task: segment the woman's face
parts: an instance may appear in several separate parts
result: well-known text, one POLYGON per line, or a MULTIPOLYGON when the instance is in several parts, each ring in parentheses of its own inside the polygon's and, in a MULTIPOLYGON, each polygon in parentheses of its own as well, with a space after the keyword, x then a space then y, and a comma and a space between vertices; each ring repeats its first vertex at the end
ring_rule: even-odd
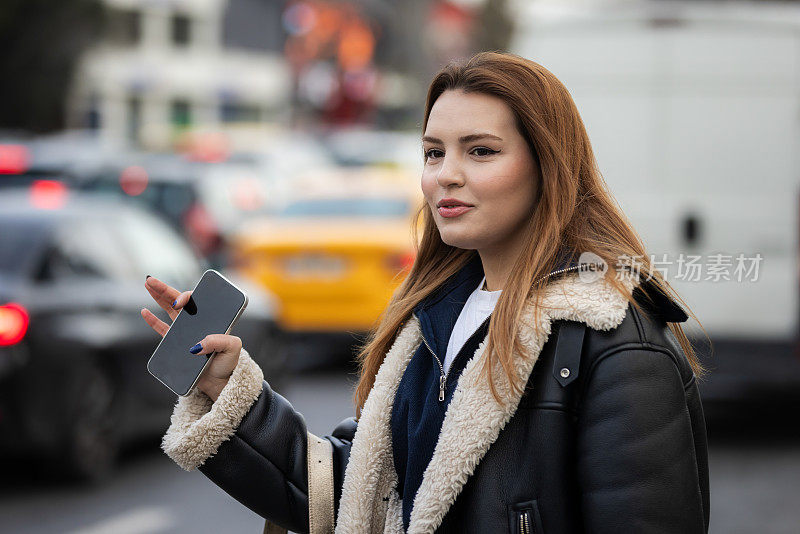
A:
POLYGON ((423 149, 425 160, 421 183, 422 189, 443 241, 451 246, 494 254, 514 253, 520 244, 522 229, 533 213, 539 180, 537 167, 527 143, 516 127, 514 113, 500 98, 484 94, 447 90, 437 99, 432 108, 423 137, 423 149), (459 215, 457 209, 442 208, 438 204, 446 198, 456 199, 472 206, 459 215))

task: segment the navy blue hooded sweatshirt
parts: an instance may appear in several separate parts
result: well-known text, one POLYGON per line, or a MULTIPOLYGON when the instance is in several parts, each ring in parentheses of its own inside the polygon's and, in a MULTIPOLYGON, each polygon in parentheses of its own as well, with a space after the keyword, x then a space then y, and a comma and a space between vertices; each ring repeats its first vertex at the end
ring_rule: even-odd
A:
MULTIPOLYGON (((391 426, 394 465, 398 476, 398 493, 402 500, 404 529, 408 530, 414 498, 422 481, 423 474, 432 457, 447 408, 456 389, 458 378, 488 332, 490 315, 467 341, 455 357, 446 376, 444 401, 439 401, 441 369, 438 362, 425 343, 421 344, 410 361, 399 384, 392 409, 391 426)), ((419 318, 422 336, 443 364, 452 329, 469 296, 473 292, 484 275, 481 259, 477 251, 463 268, 417 305, 412 312, 419 318)), ((556 269, 560 269, 576 263, 564 259, 556 269)))

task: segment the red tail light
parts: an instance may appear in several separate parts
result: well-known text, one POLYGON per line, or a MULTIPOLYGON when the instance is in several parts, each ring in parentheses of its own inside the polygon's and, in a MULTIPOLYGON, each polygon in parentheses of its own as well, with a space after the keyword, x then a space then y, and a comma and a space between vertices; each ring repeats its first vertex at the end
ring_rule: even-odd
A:
POLYGON ((67 200, 68 190, 64 183, 54 180, 35 180, 31 185, 29 189, 29 197, 31 205, 37 209, 46 210, 57 210, 61 208, 65 205, 67 200))
POLYGON ((30 159, 28 149, 22 145, 15 145, 7 144, 5 145, 0 145, 0 174, 23 174, 28 168, 30 159))
POLYGON ((28 328, 29 322, 29 317, 26 309, 22 306, 16 303, 9 303, 0 307, 0 346, 6 346, 13 345, 22 340, 28 328))

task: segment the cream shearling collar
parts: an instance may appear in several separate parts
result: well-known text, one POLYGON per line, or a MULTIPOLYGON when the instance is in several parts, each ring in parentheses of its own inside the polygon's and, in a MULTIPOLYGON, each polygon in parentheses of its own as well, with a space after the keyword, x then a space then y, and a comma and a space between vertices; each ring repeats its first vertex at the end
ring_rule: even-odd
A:
MULTIPOLYGON (((483 457, 517 409, 523 388, 551 331, 551 323, 556 320, 579 321, 596 330, 612 330, 624 320, 628 306, 628 300, 602 277, 590 282, 582 280, 577 273, 570 273, 554 281, 545 288, 540 307, 539 336, 531 326, 534 322, 533 306, 529 305, 523 312, 518 332, 520 340, 530 357, 525 359, 519 355, 515 358, 516 378, 520 392, 513 395, 499 364, 493 369, 498 392, 505 401, 497 404, 480 373, 483 355, 488 338, 483 340, 464 369, 446 413, 437 444, 414 501, 408 532, 414 534, 434 532, 483 457)), ((422 341, 419 319, 412 315, 396 338, 377 374, 375 383, 364 405, 352 446, 344 481, 336 526, 336 533, 403 533, 402 505, 396 489, 397 477, 393 463, 390 423, 392 405, 403 372, 422 341)), ((638 285, 639 280, 627 275, 620 280, 630 292, 638 285)))

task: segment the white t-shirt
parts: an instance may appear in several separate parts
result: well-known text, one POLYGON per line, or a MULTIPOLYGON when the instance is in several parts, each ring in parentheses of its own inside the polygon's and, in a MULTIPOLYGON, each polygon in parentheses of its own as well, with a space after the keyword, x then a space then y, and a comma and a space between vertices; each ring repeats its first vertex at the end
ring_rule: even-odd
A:
POLYGON ((469 339, 492 312, 500 296, 502 290, 488 291, 481 289, 485 280, 485 276, 468 298, 460 314, 457 319, 450 337, 445 358, 443 365, 445 373, 447 373, 454 359, 465 343, 469 339))

